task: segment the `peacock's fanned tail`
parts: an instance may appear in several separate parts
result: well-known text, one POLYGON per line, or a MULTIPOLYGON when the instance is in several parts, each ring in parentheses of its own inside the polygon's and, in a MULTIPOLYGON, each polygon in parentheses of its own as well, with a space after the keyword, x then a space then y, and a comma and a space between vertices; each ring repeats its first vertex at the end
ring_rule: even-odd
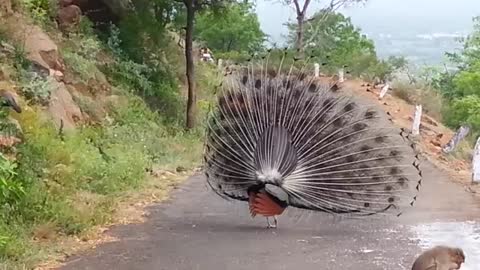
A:
POLYGON ((318 83, 316 79, 304 72, 308 64, 294 72, 295 68, 282 66, 282 61, 275 67, 270 67, 268 56, 256 63, 252 62, 246 67, 227 74, 218 94, 218 102, 207 118, 207 132, 204 155, 204 166, 208 184, 216 193, 225 198, 248 201, 247 189, 252 186, 270 183, 280 186, 289 196, 288 204, 293 207, 332 213, 348 213, 358 216, 386 213, 400 214, 404 207, 414 205, 421 181, 418 156, 413 143, 404 131, 393 126, 382 112, 352 97, 345 96, 328 85, 318 83))

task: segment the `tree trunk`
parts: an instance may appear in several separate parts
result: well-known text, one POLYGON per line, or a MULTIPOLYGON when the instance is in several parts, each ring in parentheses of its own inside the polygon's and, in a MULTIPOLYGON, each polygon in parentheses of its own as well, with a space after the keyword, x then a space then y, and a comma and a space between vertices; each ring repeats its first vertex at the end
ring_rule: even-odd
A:
POLYGON ((304 39, 303 41, 304 35, 304 26, 305 16, 308 9, 309 3, 310 5, 311 0, 305 0, 303 7, 300 5, 299 0, 293 0, 293 4, 294 4, 297 16, 297 31, 296 48, 300 54, 302 56, 303 56, 304 48, 304 39))
POLYGON ((304 15, 302 14, 298 14, 297 17, 297 31, 296 36, 297 34, 296 45, 296 49, 301 53, 303 52, 304 48, 303 42, 304 30, 304 15))
POLYGON ((186 109, 186 125, 187 131, 191 129, 195 126, 196 100, 195 77, 194 65, 193 54, 193 41, 194 21, 195 11, 193 2, 194 0, 185 1, 187 12, 187 22, 186 29, 185 46, 186 68, 186 74, 188 86, 187 111, 186 109))

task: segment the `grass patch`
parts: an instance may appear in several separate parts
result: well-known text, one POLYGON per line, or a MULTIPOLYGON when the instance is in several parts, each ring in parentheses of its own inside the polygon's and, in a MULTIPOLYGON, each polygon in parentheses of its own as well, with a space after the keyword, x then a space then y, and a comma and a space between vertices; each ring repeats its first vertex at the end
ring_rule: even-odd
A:
POLYGON ((49 249, 58 238, 85 234, 93 227, 111 222, 119 198, 132 191, 144 189, 147 182, 146 169, 157 163, 160 169, 174 170, 178 167, 191 168, 197 165, 201 155, 201 141, 198 134, 193 133, 185 134, 179 132, 179 128, 163 126, 159 115, 149 110, 146 104, 138 97, 126 94, 126 104, 110 104, 113 119, 110 124, 98 128, 88 127, 65 135, 63 140, 59 137, 55 128, 49 123, 42 120, 38 110, 29 108, 16 117, 24 129, 25 143, 18 147, 18 168, 8 164, 0 166, 7 168, 12 167, 11 180, 7 183, 13 194, 16 189, 24 191, 6 203, 8 207, 0 208, 0 265, 7 265, 9 270, 24 264, 30 267, 47 255, 59 251, 49 249), (12 186, 12 183, 18 183, 19 187, 12 186))
MULTIPOLYGON (((202 152, 202 126, 188 133, 183 128, 184 102, 179 89, 175 71, 169 72, 170 66, 161 63, 153 64, 159 56, 143 61, 139 59, 132 60, 129 56, 121 51, 115 53, 89 32, 88 24, 82 24, 79 34, 71 34, 71 39, 62 41, 60 51, 73 78, 88 81, 95 79, 107 84, 107 80, 99 68, 106 71, 114 90, 110 98, 100 94, 93 99, 78 94, 73 97, 83 112, 87 113, 99 125, 78 127, 75 131, 59 136, 58 130, 45 116, 43 105, 47 105, 51 90, 50 82, 41 76, 34 76, 22 50, 18 49, 1 59, 3 64, 15 67, 14 79, 25 97, 31 102, 23 107, 22 113, 13 115, 21 126, 23 143, 17 146, 16 161, 0 160, 0 269, 29 269, 46 259, 56 257, 63 254, 79 243, 71 239, 90 239, 95 228, 112 223, 117 217, 119 206, 129 200, 144 200, 147 194, 154 194, 158 198, 164 196, 171 186, 180 180, 169 177, 151 178, 146 171, 151 168, 174 171, 179 167, 190 169, 200 164, 202 152), (72 245, 62 245, 68 238, 72 245), (100 55, 105 57, 109 61, 102 62, 100 55)), ((216 83, 214 70, 200 67, 198 83, 202 92, 199 99, 202 104, 200 114, 204 115, 211 99, 211 90, 216 83)), ((41 1, 29 1, 36 6, 29 6, 29 13, 50 9, 41 1)), ((39 20, 47 16, 40 12, 39 20)))

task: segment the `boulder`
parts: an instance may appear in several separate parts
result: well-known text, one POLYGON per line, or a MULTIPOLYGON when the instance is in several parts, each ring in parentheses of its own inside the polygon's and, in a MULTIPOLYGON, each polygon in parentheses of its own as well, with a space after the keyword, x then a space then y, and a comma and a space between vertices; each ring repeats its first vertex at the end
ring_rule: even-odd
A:
POLYGON ((18 31, 18 35, 23 35, 18 37, 22 41, 23 41, 27 59, 36 64, 44 69, 49 73, 51 73, 50 69, 51 70, 64 72, 64 65, 62 60, 58 51, 58 47, 46 33, 39 27, 34 25, 25 26, 24 31, 18 31))
POLYGON ((48 111, 53 119, 53 121, 58 128, 62 125, 62 120, 64 130, 71 130, 75 129, 76 123, 83 120, 82 113, 79 107, 73 100, 72 96, 67 89, 64 83, 54 81, 52 84, 53 88, 48 108, 48 111))
POLYGON ((57 17, 57 21, 59 26, 62 31, 66 31, 72 27, 77 26, 80 21, 82 13, 81 8, 75 5, 67 5, 69 6, 62 7, 58 10, 57 17))

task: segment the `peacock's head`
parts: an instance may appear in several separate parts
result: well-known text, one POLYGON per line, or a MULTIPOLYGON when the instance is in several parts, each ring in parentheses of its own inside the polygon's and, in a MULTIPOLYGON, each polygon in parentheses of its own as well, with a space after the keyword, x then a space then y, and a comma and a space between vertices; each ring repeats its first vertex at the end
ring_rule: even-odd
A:
POLYGON ((287 192, 282 188, 279 186, 271 184, 265 184, 265 192, 269 195, 270 195, 277 200, 277 203, 284 206, 288 205, 289 201, 289 196, 287 192))

